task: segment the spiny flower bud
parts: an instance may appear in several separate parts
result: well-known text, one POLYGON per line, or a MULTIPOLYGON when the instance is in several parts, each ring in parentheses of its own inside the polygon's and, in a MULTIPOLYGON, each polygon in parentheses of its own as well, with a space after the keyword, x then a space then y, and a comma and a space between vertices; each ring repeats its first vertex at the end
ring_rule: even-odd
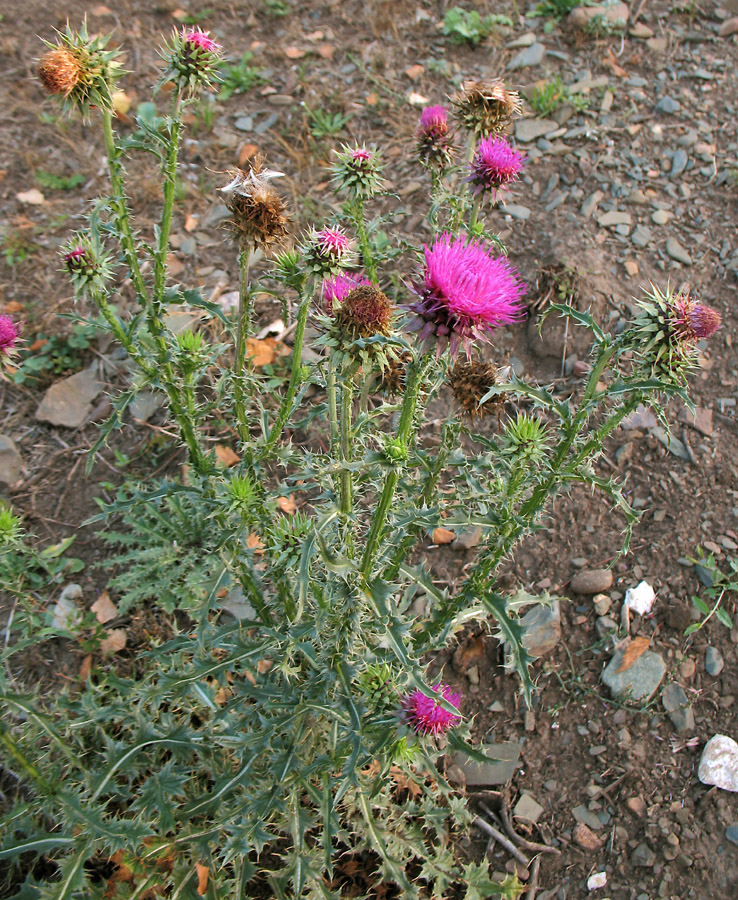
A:
POLYGON ((229 183, 220 190, 231 216, 228 224, 244 245, 252 244, 267 249, 273 244, 281 242, 286 237, 288 221, 285 202, 268 182, 274 177, 283 177, 284 174, 263 169, 262 160, 258 157, 248 173, 238 169, 229 183))
POLYGON ((480 138, 473 159, 469 167, 469 174, 466 180, 471 186, 472 193, 476 196, 490 193, 493 200, 496 199, 497 193, 511 183, 517 180, 524 163, 523 156, 511 146, 503 136, 480 138))
POLYGON ((438 105, 424 108, 421 114, 416 131, 418 157, 423 166, 444 169, 450 165, 453 157, 453 149, 451 145, 451 137, 448 122, 448 110, 443 106, 438 105))
POLYGON ((538 419, 523 413, 519 413, 516 418, 507 424, 504 432, 505 454, 526 465, 530 465, 542 459, 546 452, 547 429, 545 424, 538 419))
POLYGON ((103 253, 98 243, 85 233, 78 233, 61 249, 60 253, 62 257, 64 268, 72 280, 76 293, 82 293, 90 287, 102 288, 111 275, 110 259, 103 253))
POLYGON ((353 199, 367 199, 373 196, 381 189, 382 181, 380 159, 378 151, 362 147, 351 148, 345 144, 341 152, 336 151, 337 159, 332 168, 334 183, 338 192, 345 192, 353 199))
POLYGON ((94 107, 112 109, 112 98, 121 70, 117 50, 106 50, 110 36, 97 36, 90 39, 85 21, 79 32, 75 32, 67 24, 64 34, 60 32, 57 44, 45 43, 49 50, 40 61, 38 67, 38 76, 47 92, 60 97, 65 110, 77 109, 85 119, 89 117, 90 109, 94 107))
MULTIPOLYGON (((430 735, 438 737, 461 721, 461 716, 451 713, 437 700, 416 689, 403 699, 402 706, 407 723, 420 735, 430 735)), ((450 685, 434 684, 432 690, 440 694, 452 707, 459 708, 461 701, 461 695, 452 690, 450 685)))
POLYGON ((207 32, 199 28, 184 28, 180 31, 175 30, 169 43, 164 45, 161 54, 167 65, 162 76, 162 81, 172 81, 180 92, 187 92, 192 95, 202 88, 209 88, 218 79, 218 68, 222 60, 222 47, 207 32))
POLYGON ((310 231, 303 243, 302 248, 307 268, 320 278, 341 273, 343 269, 351 265, 354 259, 353 243, 342 230, 336 227, 310 231))
POLYGON ((472 81, 462 84, 460 92, 453 97, 453 102, 455 113, 466 129, 480 137, 484 137, 502 132, 511 121, 513 117, 521 112, 521 102, 518 93, 507 89, 504 83, 498 79, 484 82, 472 81))
POLYGON ((500 382, 500 371, 493 363, 474 360, 470 361, 457 359, 448 376, 449 381, 454 397, 467 415, 472 418, 489 416, 494 413, 499 416, 505 405, 504 396, 499 394, 480 405, 483 398, 491 388, 500 382))

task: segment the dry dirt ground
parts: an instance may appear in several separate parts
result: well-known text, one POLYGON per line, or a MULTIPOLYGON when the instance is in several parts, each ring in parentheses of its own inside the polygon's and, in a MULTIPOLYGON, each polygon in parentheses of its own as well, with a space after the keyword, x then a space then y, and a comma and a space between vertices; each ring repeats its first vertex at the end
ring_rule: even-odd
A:
MULTIPOLYGON (((561 640, 534 668, 539 687, 531 714, 518 703, 515 677, 504 674, 493 639, 479 641, 473 684, 466 664, 445 668, 465 696, 465 713, 476 713, 479 734, 523 742, 521 765, 508 787, 512 801, 527 792, 544 808, 531 838, 552 841, 563 852, 542 858, 537 899, 588 897, 587 876, 606 871, 608 885, 591 896, 628 900, 738 897, 738 848, 725 834, 738 820, 736 795, 700 784, 695 773, 703 744, 716 732, 737 738, 738 634, 713 621, 689 639, 682 634, 693 618, 691 597, 702 589, 693 569, 679 563, 706 545, 725 569, 738 544, 738 458, 735 362, 738 186, 732 172, 738 165, 738 36, 719 36, 720 25, 737 11, 705 0, 684 5, 652 0, 633 4, 634 35, 544 30, 544 18, 528 19, 523 5, 481 3, 480 10, 509 13, 514 27, 475 46, 454 44, 441 34, 442 4, 400 2, 180 3, 218 36, 233 59, 250 50, 263 81, 195 118, 187 146, 173 241, 177 277, 223 293, 237 288, 236 262, 213 218, 223 173, 259 148, 285 179, 300 226, 330 212, 333 201, 323 165, 336 141, 363 140, 383 146, 389 180, 405 207, 395 226, 408 234, 419 228, 428 184, 412 158, 413 131, 418 112, 411 93, 441 103, 461 80, 504 74, 516 89, 557 77, 587 101, 585 109, 561 107, 553 113, 561 132, 525 144, 531 159, 510 200, 512 214, 491 213, 520 271, 533 286, 543 265, 568 264, 580 271, 579 300, 614 328, 647 282, 688 284, 723 314, 724 328, 703 352, 693 385, 701 431, 674 405, 667 413, 682 455, 667 450, 649 423, 616 433, 600 463, 602 474, 627 478, 627 496, 642 513, 630 554, 615 562, 611 596, 616 617, 624 591, 646 578, 658 592, 653 614, 633 626, 667 662, 666 682, 679 682, 693 707, 695 726, 677 736, 658 696, 643 708, 614 703, 599 678, 609 647, 599 636, 591 597, 573 595, 568 586, 578 567, 606 567, 617 556, 623 524, 604 500, 577 489, 559 500, 545 530, 522 546, 505 575, 507 584, 572 598, 561 605, 561 640), (507 69, 518 50, 506 44, 532 32, 546 50, 540 62, 507 69), (316 136, 316 110, 350 117, 335 138, 316 136), (726 665, 716 678, 704 669, 707 645, 720 649, 726 665), (587 847, 576 841, 574 808, 596 834, 587 847)), ((42 38, 87 12, 91 30, 113 30, 133 73, 122 82, 133 103, 146 99, 157 70, 156 44, 175 24, 175 0, 155 4, 126 0, 106 6, 5 0, 0 35, 0 304, 22 321, 25 336, 63 333, 70 325, 57 316, 72 309, 69 285, 59 273, 57 251, 87 203, 105 184, 101 142, 94 128, 68 121, 60 129, 32 74, 42 38), (38 172, 85 179, 70 191, 41 186, 44 203, 26 203, 19 195, 39 186, 38 172)), ((25 470, 5 495, 43 544, 76 533, 75 554, 91 565, 105 552, 93 528, 79 526, 122 473, 111 448, 86 479, 83 461, 108 406, 103 398, 78 429, 54 428, 33 416, 46 384, 0 384, 2 430, 19 445, 25 470)), ((538 338, 533 327, 503 333, 494 354, 536 381, 558 379, 562 392, 576 387, 576 374, 561 375, 564 335, 552 325, 538 338)), ((162 471, 181 462, 159 411, 147 425, 128 426, 113 447, 162 471)), ((156 170, 144 163, 136 168, 131 197, 141 227, 149 225, 160 193, 156 170)), ((438 579, 450 579, 473 551, 428 549, 428 559, 438 579)), ((105 573, 88 565, 81 579, 91 597, 105 586, 105 573)), ((579 335, 567 336, 566 358, 587 355, 579 335)), ((100 362, 109 348, 93 344, 80 363, 100 362)), ((75 657, 66 655, 62 677, 75 677, 75 657)), ((503 871, 511 858, 500 849, 493 867, 503 871)), ((264 306, 261 319, 268 323, 280 310, 264 306)))

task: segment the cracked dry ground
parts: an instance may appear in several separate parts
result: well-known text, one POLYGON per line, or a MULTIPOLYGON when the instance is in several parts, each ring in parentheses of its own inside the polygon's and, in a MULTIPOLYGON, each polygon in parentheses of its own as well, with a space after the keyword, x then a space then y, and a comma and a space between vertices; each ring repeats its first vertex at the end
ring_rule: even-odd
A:
MULTIPOLYGON (((535 666, 538 688, 532 713, 517 703, 515 677, 503 674, 492 638, 482 640, 475 666, 449 663, 446 670, 465 694, 465 713, 475 713, 479 733, 494 741, 523 741, 521 762, 509 785, 513 802, 526 792, 543 808, 531 837, 553 841, 563 853, 543 859, 537 900, 587 897, 587 876, 606 871, 608 886, 591 894, 614 899, 738 897, 738 849, 725 833, 738 823, 737 795, 702 785, 695 774, 702 746, 716 732, 736 737, 737 635, 713 622, 688 640, 683 637, 700 583, 686 561, 699 545, 714 552, 720 566, 736 552, 738 524, 738 446, 736 439, 735 295, 738 252, 736 232, 738 143, 736 120, 738 37, 720 35, 721 26, 738 11, 706 2, 681 10, 665 2, 634 3, 631 31, 598 37, 560 27, 549 31, 521 7, 490 3, 488 11, 509 13, 514 25, 476 47, 451 45, 438 28, 444 10, 436 3, 305 3, 276 18, 261 4, 215 2, 182 4, 190 14, 210 10, 203 20, 236 58, 249 49, 265 80, 249 91, 216 105, 211 130, 201 123, 184 149, 183 191, 172 241, 175 277, 202 285, 205 296, 237 288, 236 261, 219 232, 215 188, 224 172, 259 148, 272 167, 285 172, 300 226, 331 212, 333 201, 324 167, 332 142, 312 136, 308 109, 351 114, 341 138, 382 144, 390 183, 406 208, 393 225, 400 235, 420 229, 428 184, 412 160, 412 136, 421 98, 441 103, 462 79, 499 75, 524 49, 537 45, 506 78, 526 95, 536 82, 558 76, 585 109, 564 103, 542 122, 528 109, 514 132, 530 158, 525 177, 491 219, 529 283, 535 284, 542 266, 569 264, 579 272, 578 299, 611 329, 626 319, 643 285, 687 282, 723 314, 724 328, 702 355, 691 393, 700 413, 697 423, 675 405, 666 411, 675 440, 668 449, 656 424, 645 418, 615 435, 598 465, 603 475, 627 476, 627 497, 643 513, 629 555, 616 561, 610 597, 615 619, 625 590, 646 578, 658 591, 652 616, 633 624, 666 662, 666 679, 683 687, 695 713, 693 731, 677 735, 658 694, 645 708, 613 703, 599 675, 612 654, 590 597, 569 590, 577 569, 607 566, 618 554, 623 524, 602 499, 576 489, 560 499, 545 529, 523 545, 504 574, 507 585, 562 595, 560 640, 535 666), (704 657, 708 643, 719 649, 726 663, 718 677, 707 674, 704 657), (580 822, 592 829, 593 841, 576 841, 580 822)), ((59 135, 32 75, 42 36, 89 11, 91 29, 114 30, 132 71, 123 84, 134 104, 156 78, 156 45, 175 23, 175 4, 122 1, 113 7, 8 1, 0 44, 0 208, 5 230, 30 248, 27 261, 0 261, 0 302, 23 317, 30 332, 65 328, 55 316, 71 308, 69 288, 57 274, 56 250, 91 196, 105 189, 101 147, 94 129, 68 122, 59 135), (83 173, 85 184, 71 191, 46 190, 43 203, 22 202, 39 168, 60 175, 83 173)), ((33 417, 42 392, 3 384, 3 429, 19 446, 24 471, 7 496, 44 542, 77 532, 76 554, 93 563, 104 552, 92 529, 80 527, 114 473, 109 452, 86 481, 80 461, 93 441, 104 399, 76 430, 51 426, 33 417)), ((549 318, 539 339, 533 324, 502 333, 494 354, 534 382, 556 381, 562 395, 577 388, 576 358, 586 359, 587 345, 580 333, 566 335, 565 375, 560 375, 565 333, 549 318)), ((159 193, 158 173, 145 161, 135 163, 132 201, 142 227, 150 226, 159 193)), ((474 553, 458 545, 428 549, 428 561, 439 581, 449 581, 474 553)), ((118 380, 102 347, 91 358, 103 383, 118 380)), ((119 439, 126 450, 148 437, 144 427, 130 425, 119 439)), ((91 599, 104 586, 103 573, 87 568, 85 588, 91 599)), ((59 653, 62 674, 75 676, 75 657, 59 653)), ((503 871, 511 858, 500 850, 492 866, 503 871)), ((278 309, 263 305, 264 324, 277 317, 278 309)), ((152 427, 166 424, 158 411, 152 427)), ((131 302, 124 285, 120 303, 131 302)))

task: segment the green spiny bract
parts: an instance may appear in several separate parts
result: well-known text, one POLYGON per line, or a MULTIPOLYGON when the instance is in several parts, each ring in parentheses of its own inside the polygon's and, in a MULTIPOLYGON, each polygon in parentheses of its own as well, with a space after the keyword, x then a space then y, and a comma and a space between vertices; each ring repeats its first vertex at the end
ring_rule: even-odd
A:
POLYGON ((336 158, 332 168, 332 175, 335 188, 338 193, 345 193, 352 199, 366 200, 371 198, 381 190, 383 182, 381 161, 379 152, 374 148, 344 146, 341 151, 336 151, 336 158))
POLYGON ((161 53, 166 65, 162 78, 162 83, 172 81, 180 93, 193 96, 203 89, 210 88, 221 80, 218 70, 222 62, 222 47, 208 33, 199 28, 184 27, 180 30, 175 29, 168 43, 164 44, 161 53))

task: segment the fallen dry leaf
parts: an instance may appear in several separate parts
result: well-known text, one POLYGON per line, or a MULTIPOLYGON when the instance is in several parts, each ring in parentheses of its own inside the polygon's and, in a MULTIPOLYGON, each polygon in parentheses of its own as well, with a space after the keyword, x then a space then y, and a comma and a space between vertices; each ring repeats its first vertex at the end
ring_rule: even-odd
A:
POLYGON ((640 636, 633 639, 625 650, 622 661, 616 672, 617 673, 627 670, 648 648, 650 644, 650 640, 648 637, 640 636))
POLYGON ((398 791, 406 791, 414 798, 422 794, 422 788, 420 784, 415 781, 401 769, 397 766, 391 766, 390 771, 390 775, 395 784, 398 791))
POLYGON ((335 49, 334 45, 326 43, 318 45, 318 53, 321 58, 328 60, 332 60, 335 53, 335 49))
POLYGON ((125 648, 127 641, 127 634, 125 629, 113 629, 108 632, 107 636, 101 643, 100 650, 105 656, 114 654, 125 648))
POLYGON ((429 100, 428 98, 418 93, 414 92, 410 92, 407 96, 407 100, 411 105, 420 106, 424 106, 428 104, 429 100))
POLYGON ((178 8, 171 12, 171 16, 180 22, 184 22, 188 18, 189 14, 185 9, 178 8))
POLYGON ((290 46, 284 49, 284 53, 287 58, 293 60, 301 59, 305 56, 307 51, 301 49, 295 46, 290 46))
POLYGON ((32 188, 27 191, 23 191, 16 194, 16 199, 22 203, 32 205, 41 205, 45 203, 45 198, 41 191, 35 188, 32 188))
POLYGON ((274 664, 273 660, 267 659, 263 659, 258 661, 257 666, 256 666, 258 674, 265 674, 272 668, 274 664))
POLYGON ((627 71, 619 65, 612 49, 608 48, 607 54, 603 60, 603 65, 607 68, 617 77, 627 77, 627 71))
POLYGON ((371 106, 375 106, 379 103, 379 98, 376 93, 372 92, 366 96, 366 101, 367 105, 371 106))
POLYGON ((250 549, 254 550, 255 553, 264 553, 264 545, 259 536, 254 533, 250 533, 246 539, 246 546, 250 549))
POLYGON ((112 93, 112 104, 114 113, 119 116, 125 116, 130 110, 132 103, 131 99, 125 91, 120 90, 112 93))
POLYGON ((5 304, 4 312, 8 314, 15 314, 20 313, 23 309, 23 305, 19 302, 15 300, 12 300, 5 304))
POLYGON ((219 444, 215 446, 215 454, 217 459, 220 464, 226 467, 230 467, 236 464, 240 461, 240 456, 228 446, 219 444))
POLYGON ((79 676, 80 680, 85 681, 88 679, 91 673, 92 663, 92 654, 87 654, 84 658, 81 664, 79 672, 79 676))
POLYGON ((262 367, 271 364, 274 360, 276 355, 275 348, 276 341, 272 338, 268 338, 264 340, 260 340, 256 338, 247 338, 247 357, 251 365, 256 368, 262 367))
POLYGON ((254 157, 258 151, 258 146, 252 143, 246 143, 240 148, 238 160, 239 167, 244 168, 246 163, 254 157))
POLYGON ((405 73, 411 80, 416 81, 421 77, 425 70, 423 65, 419 64, 409 66, 410 67, 406 68, 405 73))
POLYGON ((190 233, 196 230, 199 224, 199 220, 198 216, 191 214, 187 214, 184 225, 184 230, 190 233))
POLYGON ((277 504, 282 512, 289 515, 293 514, 297 509, 297 505, 295 502, 292 493, 287 497, 283 496, 277 497, 277 504))
POLYGON ((432 534, 432 540, 434 544, 449 544, 454 541, 456 536, 454 532, 448 529, 441 527, 437 527, 432 534))
POLYGON ((203 896, 207 890, 209 875, 209 868, 199 862, 195 864, 198 878, 198 884, 197 891, 200 896, 203 896))
POLYGON ((99 623, 103 624, 114 619, 118 616, 117 608, 108 595, 107 591, 103 591, 95 602, 91 607, 91 611, 94 612, 99 623))
POLYGON ((98 5, 91 9, 90 11, 92 15, 101 17, 104 16, 113 15, 112 10, 104 5, 98 5))

